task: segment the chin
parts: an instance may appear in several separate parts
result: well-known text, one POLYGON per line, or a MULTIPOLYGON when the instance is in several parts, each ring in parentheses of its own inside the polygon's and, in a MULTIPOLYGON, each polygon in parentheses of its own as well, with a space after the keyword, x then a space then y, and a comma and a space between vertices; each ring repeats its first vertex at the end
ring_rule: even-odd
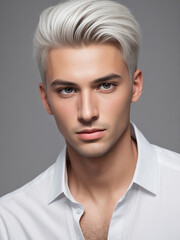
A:
POLYGON ((100 146, 87 146, 84 148, 75 148, 74 150, 80 155, 87 158, 95 158, 104 156, 109 150, 110 147, 100 146))
POLYGON ((90 158, 94 158, 101 157, 105 154, 104 153, 100 152, 92 152, 94 153, 90 152, 85 152, 82 151, 78 153, 83 157, 90 158))

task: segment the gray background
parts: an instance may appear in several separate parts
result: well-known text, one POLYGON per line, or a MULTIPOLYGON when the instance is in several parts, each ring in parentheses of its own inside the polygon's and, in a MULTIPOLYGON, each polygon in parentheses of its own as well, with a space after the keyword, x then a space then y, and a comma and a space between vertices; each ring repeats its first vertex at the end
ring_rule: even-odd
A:
MULTIPOLYGON (((11 1, 1 0, 0 13, 0 126, 0 196, 5 194, 21 186, 35 177, 43 171, 53 163, 58 155, 64 144, 63 139, 57 130, 55 122, 52 117, 47 114, 43 108, 41 102, 38 88, 38 84, 41 80, 37 69, 32 57, 32 40, 40 12, 45 8, 59 2, 55 0, 17 0, 11 1)), ((132 105, 132 119, 137 125, 149 141, 162 147, 168 148, 174 151, 180 152, 180 109, 179 105, 180 101, 180 82, 179 78, 180 60, 180 0, 124 0, 120 2, 129 7, 139 23, 143 34, 143 38, 140 56, 139 67, 143 70, 144 76, 144 89, 143 94, 139 102, 132 105)))

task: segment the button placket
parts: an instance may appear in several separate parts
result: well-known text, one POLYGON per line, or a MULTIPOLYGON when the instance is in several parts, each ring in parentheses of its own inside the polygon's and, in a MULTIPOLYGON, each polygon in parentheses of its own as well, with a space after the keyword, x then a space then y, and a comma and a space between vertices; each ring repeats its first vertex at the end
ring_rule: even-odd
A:
POLYGON ((83 234, 81 230, 81 228, 79 222, 84 210, 83 211, 83 207, 79 204, 74 204, 73 209, 73 213, 75 222, 76 230, 76 239, 79 240, 84 240, 83 234))
POLYGON ((83 211, 79 208, 76 209, 76 214, 80 215, 82 212, 83 211))

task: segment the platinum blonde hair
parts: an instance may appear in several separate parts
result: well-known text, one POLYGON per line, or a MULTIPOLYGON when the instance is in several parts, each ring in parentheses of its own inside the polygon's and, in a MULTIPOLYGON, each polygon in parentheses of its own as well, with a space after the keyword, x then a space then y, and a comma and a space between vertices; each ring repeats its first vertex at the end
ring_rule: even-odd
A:
POLYGON ((140 29, 134 17, 126 7, 114 1, 108 0, 70 0, 51 7, 44 10, 41 15, 39 21, 34 37, 34 55, 37 62, 42 79, 46 86, 45 75, 45 69, 49 50, 53 48, 66 47, 64 46, 77 47, 84 45, 87 46, 91 44, 102 43, 113 44, 120 48, 122 52, 124 60, 128 68, 130 80, 132 78, 137 66, 138 56, 140 41, 140 29))

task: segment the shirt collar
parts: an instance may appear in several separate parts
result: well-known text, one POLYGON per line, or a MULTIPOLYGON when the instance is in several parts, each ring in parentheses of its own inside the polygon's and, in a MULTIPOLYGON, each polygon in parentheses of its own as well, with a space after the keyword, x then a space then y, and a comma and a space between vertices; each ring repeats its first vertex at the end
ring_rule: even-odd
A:
MULTIPOLYGON (((157 158, 155 150, 153 146, 148 142, 135 125, 135 124, 131 123, 131 136, 135 139, 137 143, 138 157, 137 163, 133 179, 133 183, 135 183, 139 185, 150 192, 156 195, 157 193, 157 158)), ((64 147, 64 148, 59 155, 55 163, 54 168, 53 178, 49 194, 48 203, 49 204, 62 194, 66 195, 69 199, 70 198, 73 202, 74 200, 69 190, 67 178, 66 159, 66 147, 64 147)))
POLYGON ((153 145, 149 143, 135 125, 136 124, 131 123, 131 136, 135 139, 137 143, 138 157, 137 163, 133 179, 133 182, 139 185, 150 192, 156 195, 157 193, 158 180, 157 157, 155 149, 153 145))

